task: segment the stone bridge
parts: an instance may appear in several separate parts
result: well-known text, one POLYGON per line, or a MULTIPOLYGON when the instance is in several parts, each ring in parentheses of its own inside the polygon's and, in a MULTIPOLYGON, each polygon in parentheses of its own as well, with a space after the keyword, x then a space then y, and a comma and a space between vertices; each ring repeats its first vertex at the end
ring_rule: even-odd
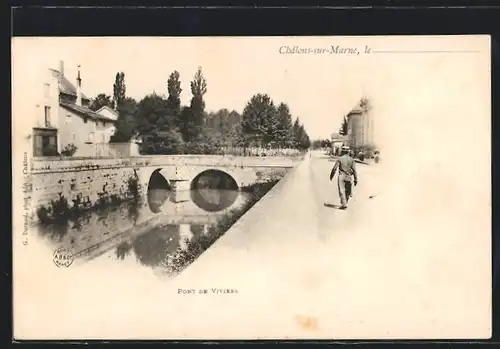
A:
POLYGON ((182 183, 181 190, 189 190, 194 179, 199 175, 206 171, 218 171, 223 172, 231 176, 239 187, 246 186, 261 181, 263 181, 275 175, 279 176, 284 174, 287 169, 293 168, 300 158, 284 157, 249 157, 227 156, 207 156, 183 155, 181 156, 141 157, 143 162, 138 172, 139 180, 143 188, 147 188, 151 176, 155 171, 160 173, 170 184, 178 183, 182 183))
POLYGON ((223 172, 231 176, 239 187, 263 181, 275 177, 281 177, 290 169, 296 166, 302 159, 301 157, 256 157, 192 155, 153 156, 149 155, 127 158, 45 158, 33 159, 31 164, 30 179, 31 184, 27 186, 25 200, 30 202, 32 218, 38 207, 48 205, 51 201, 64 197, 70 206, 77 200, 81 200, 92 205, 96 204, 100 198, 113 196, 122 197, 130 190, 129 183, 131 179, 138 181, 140 193, 144 195, 147 191, 151 176, 155 171, 160 173, 171 185, 175 192, 189 190, 194 179, 200 174, 206 171, 211 170, 223 172))

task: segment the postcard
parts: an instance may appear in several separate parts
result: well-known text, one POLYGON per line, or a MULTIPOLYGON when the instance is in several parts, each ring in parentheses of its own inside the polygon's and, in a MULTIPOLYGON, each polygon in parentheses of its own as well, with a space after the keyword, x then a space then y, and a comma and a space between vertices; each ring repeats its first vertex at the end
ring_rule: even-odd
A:
POLYGON ((111 339, 196 339, 200 340, 289 339, 483 339, 491 337, 492 288, 490 144, 491 140, 490 37, 483 35, 458 36, 180 37, 14 37, 12 41, 13 263, 13 324, 15 340, 111 339))

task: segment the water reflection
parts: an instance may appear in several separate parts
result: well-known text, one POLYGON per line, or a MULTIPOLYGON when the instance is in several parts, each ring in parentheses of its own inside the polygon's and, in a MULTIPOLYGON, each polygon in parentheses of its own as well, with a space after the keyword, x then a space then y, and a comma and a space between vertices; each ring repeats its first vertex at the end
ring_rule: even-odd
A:
POLYGON ((236 200, 238 196, 238 191, 236 190, 203 189, 198 189, 196 190, 191 190, 191 200, 199 207, 208 212, 217 212, 225 209, 231 206, 236 200))
POLYGON ((199 207, 209 212, 216 212, 224 209, 230 206, 235 202, 238 195, 238 186, 235 180, 228 174, 224 172, 216 170, 208 170, 201 173, 193 179, 191 186, 191 200, 199 207))
POLYGON ((167 189, 154 189, 152 190, 148 190, 147 197, 148 205, 152 212, 157 213, 161 212, 161 208, 166 201, 171 197, 172 191, 167 189))
MULTIPOLYGON (((225 210, 233 205, 238 198, 240 194, 238 190, 201 189, 196 189, 188 191, 192 203, 205 212, 219 212, 225 210)), ((164 205, 168 202, 176 203, 176 201, 172 191, 165 189, 155 189, 151 190, 148 190, 147 195, 148 208, 154 213, 161 213, 164 205)))
POLYGON ((108 208, 93 212, 88 212, 74 219, 49 225, 37 225, 38 234, 53 243, 55 248, 59 247, 72 248, 76 253, 77 258, 84 260, 91 260, 111 253, 111 257, 120 260, 134 258, 142 265, 150 267, 166 266, 176 255, 180 249, 185 249, 189 241, 200 238, 206 235, 210 226, 215 224, 232 210, 244 205, 247 199, 246 193, 225 190, 215 195, 221 200, 212 204, 217 208, 210 211, 203 209, 193 201, 177 202, 170 200, 172 190, 160 189, 148 190, 148 196, 144 203, 136 202, 128 202, 112 208, 108 208), (229 199, 223 199, 229 195, 229 199))
POLYGON ((202 188, 193 188, 189 193, 192 200, 178 201, 173 199, 172 191, 167 182, 158 177, 151 181, 146 200, 138 202, 134 201, 84 214, 75 219, 50 225, 38 225, 39 235, 52 242, 55 248, 60 247, 70 248, 75 251, 76 260, 87 261, 99 258, 112 258, 116 260, 135 260, 141 265, 162 270, 166 270, 170 273, 177 273, 195 259, 214 242, 254 203, 260 199, 274 184, 260 183, 241 191, 234 188, 235 182, 231 177, 220 180, 200 176, 198 184, 202 188))
POLYGON ((165 226, 159 226, 155 227, 151 230, 135 239, 133 243, 133 249, 138 260, 142 264, 146 266, 155 267, 159 265, 168 258, 169 255, 174 253, 180 246, 180 242, 181 238, 179 225, 167 225, 165 226))
POLYGON ((116 256, 117 258, 122 260, 132 251, 132 247, 133 247, 131 243, 127 241, 120 243, 116 248, 116 256))
POLYGON ((170 197, 171 191, 171 187, 167 180, 160 174, 161 168, 153 172, 150 178, 148 185, 148 190, 147 197, 149 208, 155 213, 159 213, 164 202, 170 197))
POLYGON ((192 224, 191 226, 190 224, 190 230, 193 235, 194 239, 195 238, 199 237, 203 235, 205 226, 203 225, 196 224, 192 224))

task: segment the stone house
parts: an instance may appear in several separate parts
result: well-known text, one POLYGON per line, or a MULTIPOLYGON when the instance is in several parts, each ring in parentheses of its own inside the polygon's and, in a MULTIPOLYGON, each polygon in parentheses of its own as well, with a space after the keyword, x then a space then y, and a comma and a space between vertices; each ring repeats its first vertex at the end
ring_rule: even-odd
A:
POLYGON ((374 122, 372 113, 369 106, 364 104, 364 99, 361 99, 347 115, 348 123, 348 140, 347 142, 350 148, 357 149, 364 147, 373 146, 374 122))
POLYGON ((101 108, 100 112, 95 112, 89 109, 90 100, 82 91, 82 81, 79 69, 76 79, 76 84, 72 84, 64 74, 64 63, 60 62, 58 70, 50 69, 45 77, 43 98, 37 105, 36 125, 33 129, 33 156, 53 156, 61 153, 68 145, 73 144, 78 148, 75 156, 92 155, 81 153, 89 149, 89 145, 109 142, 110 136, 114 133, 117 116, 116 112, 101 108))

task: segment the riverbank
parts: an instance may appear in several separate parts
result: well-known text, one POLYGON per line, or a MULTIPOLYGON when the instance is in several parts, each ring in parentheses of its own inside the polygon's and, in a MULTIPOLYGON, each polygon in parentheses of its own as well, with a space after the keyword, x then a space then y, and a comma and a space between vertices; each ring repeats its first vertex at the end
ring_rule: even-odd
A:
POLYGON ((199 235, 192 239, 186 241, 187 247, 183 249, 179 248, 176 255, 169 261, 167 268, 169 273, 178 274, 199 257, 222 236, 248 211, 272 189, 280 180, 278 179, 274 179, 261 183, 257 183, 240 188, 242 192, 249 194, 249 197, 242 207, 232 210, 217 222, 208 228, 207 234, 203 235, 199 235))

